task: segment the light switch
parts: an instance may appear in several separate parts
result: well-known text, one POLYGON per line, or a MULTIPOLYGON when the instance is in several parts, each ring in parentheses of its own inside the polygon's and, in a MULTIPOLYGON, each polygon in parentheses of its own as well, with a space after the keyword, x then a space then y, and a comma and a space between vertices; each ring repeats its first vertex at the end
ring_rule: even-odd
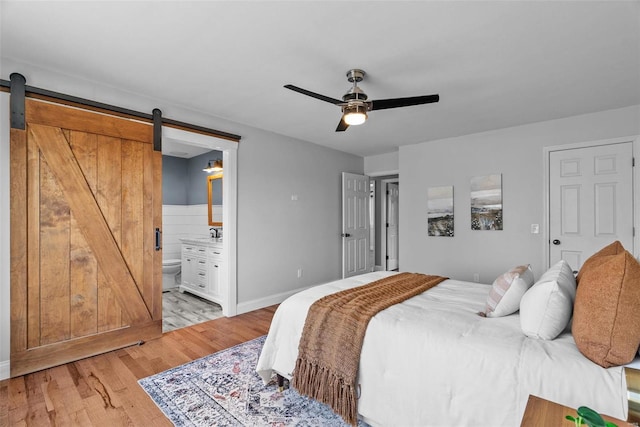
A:
POLYGON ((298 195, 296 194, 292 194, 291 196, 291 200, 293 201, 297 201, 298 199, 298 195))
POLYGON ((538 234, 539 232, 539 224, 531 224, 531 234, 538 234))

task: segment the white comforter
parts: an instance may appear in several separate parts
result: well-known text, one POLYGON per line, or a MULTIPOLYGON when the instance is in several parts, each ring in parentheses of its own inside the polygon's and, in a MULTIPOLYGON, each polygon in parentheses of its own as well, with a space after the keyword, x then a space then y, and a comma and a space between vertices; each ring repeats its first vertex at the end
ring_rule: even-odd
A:
MULTIPOLYGON (((358 411, 364 420, 375 426, 519 426, 530 393, 571 407, 588 406, 600 412, 622 419, 627 417, 626 380, 622 367, 603 369, 580 354, 570 333, 566 332, 552 342, 528 338, 521 332, 518 314, 500 318, 484 318, 477 315, 484 307, 490 286, 476 283, 447 280, 424 293, 378 313, 369 324, 363 345, 359 374, 361 396, 358 402, 358 411)), ((256 369, 266 382, 274 371, 290 378, 295 365, 299 341, 308 309, 313 302, 325 295, 356 286, 393 274, 389 272, 374 272, 311 288, 292 296, 282 303, 276 312, 256 369)))

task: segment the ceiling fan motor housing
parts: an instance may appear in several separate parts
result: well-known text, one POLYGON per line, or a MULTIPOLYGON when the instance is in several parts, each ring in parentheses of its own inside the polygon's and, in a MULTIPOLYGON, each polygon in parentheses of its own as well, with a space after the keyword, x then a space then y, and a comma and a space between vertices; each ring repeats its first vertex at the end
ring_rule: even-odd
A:
POLYGON ((344 102, 355 101, 365 101, 369 98, 368 97, 359 87, 356 86, 350 90, 345 94, 342 98, 344 102))
MULTIPOLYGON (((346 74, 349 82, 353 83, 353 85, 348 92, 344 94, 342 98, 344 102, 348 103, 348 107, 358 107, 359 110, 363 106, 368 111, 367 104, 364 102, 369 98, 356 83, 361 82, 366 74, 363 70, 357 69, 350 69, 346 74)), ((345 106, 343 106, 343 112, 345 112, 345 106)))

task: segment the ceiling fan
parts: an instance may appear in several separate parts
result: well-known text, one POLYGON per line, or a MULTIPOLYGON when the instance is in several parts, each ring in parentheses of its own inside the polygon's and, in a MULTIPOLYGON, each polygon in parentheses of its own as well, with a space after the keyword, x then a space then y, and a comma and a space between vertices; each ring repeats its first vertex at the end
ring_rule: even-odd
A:
POLYGON ((365 71, 358 69, 351 69, 346 74, 347 78, 353 85, 347 93, 342 97, 342 101, 334 98, 329 97, 289 84, 285 85, 284 87, 291 90, 341 107, 343 115, 336 129, 336 133, 344 131, 351 125, 358 125, 364 123, 367 118, 367 111, 404 107, 439 102, 439 94, 430 95, 367 101, 368 97, 357 85, 366 75, 365 71))

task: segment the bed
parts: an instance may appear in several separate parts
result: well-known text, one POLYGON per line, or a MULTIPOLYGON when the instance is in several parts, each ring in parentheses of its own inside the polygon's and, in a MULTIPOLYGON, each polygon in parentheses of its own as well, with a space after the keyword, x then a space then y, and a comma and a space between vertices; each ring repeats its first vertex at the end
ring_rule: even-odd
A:
MULTIPOLYGON (((484 310, 491 285, 449 279, 429 290, 380 312, 371 319, 363 343, 358 374, 359 393, 358 416, 372 426, 417 426, 468 425, 519 426, 529 395, 534 395, 571 407, 588 406, 602 413, 625 420, 628 412, 626 380, 623 367, 602 368, 580 353, 568 328, 553 340, 530 339, 523 334, 518 313, 496 318, 484 318, 477 314, 484 310)), ((290 379, 296 363, 299 343, 308 309, 319 298, 339 291, 363 285, 396 273, 390 272, 372 272, 307 289, 285 300, 276 311, 256 369, 266 383, 276 373, 290 379)))

